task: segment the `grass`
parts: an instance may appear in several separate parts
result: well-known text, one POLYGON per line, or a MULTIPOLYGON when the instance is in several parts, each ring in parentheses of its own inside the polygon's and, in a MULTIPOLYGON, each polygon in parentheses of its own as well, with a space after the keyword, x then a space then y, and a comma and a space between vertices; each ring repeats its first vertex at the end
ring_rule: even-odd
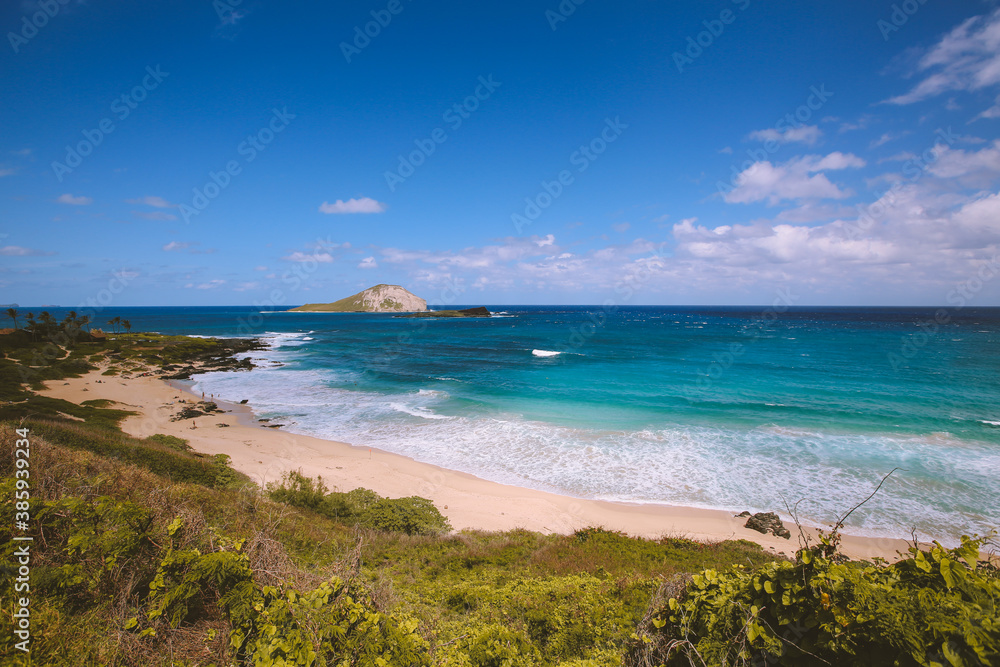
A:
MULTIPOLYGON (((175 450, 176 442, 157 437, 141 440, 122 438, 102 428, 90 434, 86 425, 30 421, 35 498, 55 503, 77 498, 94 504, 102 497, 133 504, 149 517, 150 543, 169 544, 168 527, 178 516, 184 520, 184 544, 209 552, 224 540, 246 540, 256 578, 285 586, 314 586, 334 575, 350 577, 382 610, 417 618, 419 633, 432 645, 461 646, 468 627, 513 627, 545 657, 555 651, 565 658, 619 651, 645 613, 659 582, 684 572, 739 563, 762 563, 772 560, 758 546, 740 541, 706 545, 679 539, 643 540, 599 529, 582 530, 572 535, 544 535, 523 530, 499 532, 468 531, 442 536, 417 536, 349 527, 315 512, 273 501, 250 482, 216 489, 207 463, 194 455, 175 450), (539 619, 574 615, 611 619, 597 635, 579 630, 568 639, 539 619)), ((208 631, 229 632, 226 620, 213 612, 176 628, 159 628, 157 638, 138 641, 122 629, 126 619, 142 609, 160 552, 154 549, 135 557, 99 596, 83 592, 68 595, 41 589, 36 614, 40 628, 36 656, 83 655, 79 664, 170 665, 165 652, 172 645, 175 659, 204 665, 208 631)), ((60 545, 69 527, 50 522, 33 572, 52 572, 75 561, 60 545)), ((0 460, 0 477, 11 478, 14 468, 9 425, 0 436, 5 445, 0 460)), ((233 657, 223 643, 208 651, 215 664, 232 664, 233 657)))

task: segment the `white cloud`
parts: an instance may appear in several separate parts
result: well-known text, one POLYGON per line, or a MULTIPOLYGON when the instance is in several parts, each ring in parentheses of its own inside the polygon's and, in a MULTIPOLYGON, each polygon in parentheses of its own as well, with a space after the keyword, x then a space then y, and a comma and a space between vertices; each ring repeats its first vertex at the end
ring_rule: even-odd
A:
POLYGON ((93 202, 92 198, 84 196, 75 197, 68 193, 67 193, 60 196, 56 201, 66 204, 73 205, 88 205, 93 202))
POLYGON ((997 97, 993 106, 985 110, 976 116, 971 122, 982 119, 993 119, 1000 118, 1000 96, 997 97))
POLYGON ((160 211, 132 211, 132 214, 140 218, 153 221, 168 221, 178 219, 175 215, 160 211))
POLYGON ((838 129, 839 133, 843 133, 866 129, 876 120, 871 114, 864 114, 855 122, 843 122, 838 129))
POLYGON ((953 90, 977 91, 1000 83, 1000 9, 991 14, 970 18, 949 32, 917 62, 916 71, 924 75, 923 80, 905 94, 887 99, 886 103, 901 105, 911 104, 953 90))
POLYGON ((979 188, 990 187, 1000 179, 1000 140, 995 140, 992 144, 977 151, 969 151, 951 148, 941 143, 933 149, 937 158, 928 166, 928 171, 939 178, 955 180, 968 187, 979 188))
POLYGON ((717 152, 721 154, 725 154, 732 155, 733 153, 733 149, 729 146, 727 146, 723 148, 718 150, 717 152))
POLYGON ((374 257, 370 256, 365 258, 358 264, 357 268, 362 269, 374 269, 378 267, 378 265, 374 257))
POLYGON ((891 133, 883 133, 878 139, 874 140, 870 143, 869 148, 872 149, 877 148, 898 138, 899 138, 899 135, 895 135, 891 133))
POLYGON ((616 224, 612 225, 612 227, 616 232, 620 233, 624 233, 631 228, 631 224, 627 222, 623 222, 616 224))
POLYGON ((191 244, 172 241, 162 247, 162 250, 167 252, 183 250, 189 248, 191 244))
POLYGON ((364 197, 359 199, 339 200, 332 204, 325 201, 319 207, 319 212, 330 214, 380 213, 386 211, 386 205, 368 197, 364 197))
POLYGON ((243 282, 232 288, 234 291, 241 292, 256 289, 259 287, 259 283, 255 282, 243 282))
POLYGON ((822 131, 816 126, 804 126, 796 128, 789 128, 782 132, 773 128, 755 131, 749 134, 749 139, 762 142, 774 141, 780 144, 797 143, 802 143, 811 146, 815 145, 822 136, 822 131))
POLYGON ((39 256, 52 255, 53 253, 14 245, 7 245, 9 246, 0 247, 0 256, 39 256))
POLYGON ((842 190, 830 181, 822 171, 865 167, 865 161, 855 155, 835 152, 823 157, 814 155, 800 157, 780 165, 774 165, 767 161, 755 163, 737 176, 735 188, 725 195, 724 200, 728 203, 752 203, 766 200, 773 206, 784 200, 821 199, 840 199, 850 196, 850 192, 842 190))
POLYGON ((127 199, 125 203, 146 205, 159 208, 168 208, 177 206, 158 196, 147 196, 142 198, 132 199, 127 199))
POLYGON ((254 268, 255 271, 259 271, 263 272, 268 270, 268 267, 263 265, 259 265, 254 268))
POLYGON ((549 234, 543 238, 535 240, 536 246, 541 247, 550 246, 554 244, 555 238, 553 234, 549 234))
POLYGON ((326 252, 305 253, 298 251, 282 258, 283 260, 301 263, 311 262, 322 263, 331 263, 335 260, 332 255, 326 252))
POLYGON ((904 162, 910 160, 916 159, 917 155, 911 152, 905 151, 889 157, 879 159, 877 164, 882 164, 886 162, 904 162))

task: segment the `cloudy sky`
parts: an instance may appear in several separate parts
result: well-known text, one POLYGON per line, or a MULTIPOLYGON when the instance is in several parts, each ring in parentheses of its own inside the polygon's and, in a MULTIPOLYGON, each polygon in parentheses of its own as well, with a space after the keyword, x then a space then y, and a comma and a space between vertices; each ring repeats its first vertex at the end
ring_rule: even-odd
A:
POLYGON ((765 304, 790 294, 797 305, 944 305, 963 292, 966 304, 1000 306, 1000 11, 996 2, 950 1, 802 3, 785 0, 470 3, 381 0, 325 4, 285 0, 182 0, 142 2, 10 1, 0 7, 0 91, 0 303, 78 305, 113 284, 118 305, 294 304, 334 300, 378 282, 401 284, 433 303, 512 304, 765 304))

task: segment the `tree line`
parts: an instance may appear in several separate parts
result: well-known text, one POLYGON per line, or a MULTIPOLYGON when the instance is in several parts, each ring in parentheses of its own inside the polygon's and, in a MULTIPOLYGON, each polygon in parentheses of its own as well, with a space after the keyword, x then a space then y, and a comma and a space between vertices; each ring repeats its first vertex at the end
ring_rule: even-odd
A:
MULTIPOLYGON (((36 317, 33 311, 23 315, 26 325, 23 329, 30 335, 33 341, 48 340, 58 333, 62 333, 72 340, 83 331, 89 331, 88 327, 94 322, 89 315, 80 316, 74 311, 70 311, 60 322, 47 311, 43 311, 36 317)), ((122 331, 129 332, 132 327, 130 321, 116 316, 106 322, 112 327, 112 332, 116 334, 122 331)), ((5 313, 14 323, 14 330, 21 330, 18 321, 23 314, 15 308, 8 308, 5 313)))

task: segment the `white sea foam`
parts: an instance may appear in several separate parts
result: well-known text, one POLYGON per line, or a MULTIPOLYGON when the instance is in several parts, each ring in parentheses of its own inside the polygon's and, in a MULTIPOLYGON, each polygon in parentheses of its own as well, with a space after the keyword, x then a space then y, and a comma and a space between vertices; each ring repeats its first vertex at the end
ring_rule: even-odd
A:
POLYGON ((439 390, 427 389, 419 389, 417 392, 418 396, 426 396, 438 398, 447 398, 450 396, 447 392, 439 390))
POLYGON ((539 357, 551 357, 558 356, 562 352, 537 349, 533 349, 532 352, 533 355, 539 357))
POLYGON ((415 417, 434 420, 448 420, 454 418, 444 415, 437 414, 426 408, 416 406, 412 406, 396 402, 390 402, 389 405, 392 409, 415 417))
POLYGON ((992 426, 1000 426, 1000 421, 983 420, 979 420, 980 422, 981 423, 992 426))
MULTIPOLYGON (((983 533, 998 520, 970 509, 1000 506, 1000 451, 990 444, 966 441, 958 448, 943 433, 919 437, 827 433, 775 425, 746 429, 668 424, 636 431, 572 428, 524 419, 516 414, 471 412, 448 393, 427 388, 392 393, 344 389, 356 379, 349 372, 333 369, 295 371, 293 363, 282 368, 261 367, 249 373, 216 372, 195 376, 196 388, 234 402, 245 399, 260 417, 278 418, 292 431, 403 454, 425 462, 474 474, 494 481, 587 497, 633 502, 685 505, 731 510, 774 511, 801 500, 798 513, 808 521, 826 525, 869 494, 889 470, 899 467, 877 495, 850 517, 850 529, 860 534, 906 536, 914 525, 921 535, 953 543, 959 533, 983 533)), ((273 362, 287 362, 300 353, 295 347, 281 346, 256 355, 273 362)))

